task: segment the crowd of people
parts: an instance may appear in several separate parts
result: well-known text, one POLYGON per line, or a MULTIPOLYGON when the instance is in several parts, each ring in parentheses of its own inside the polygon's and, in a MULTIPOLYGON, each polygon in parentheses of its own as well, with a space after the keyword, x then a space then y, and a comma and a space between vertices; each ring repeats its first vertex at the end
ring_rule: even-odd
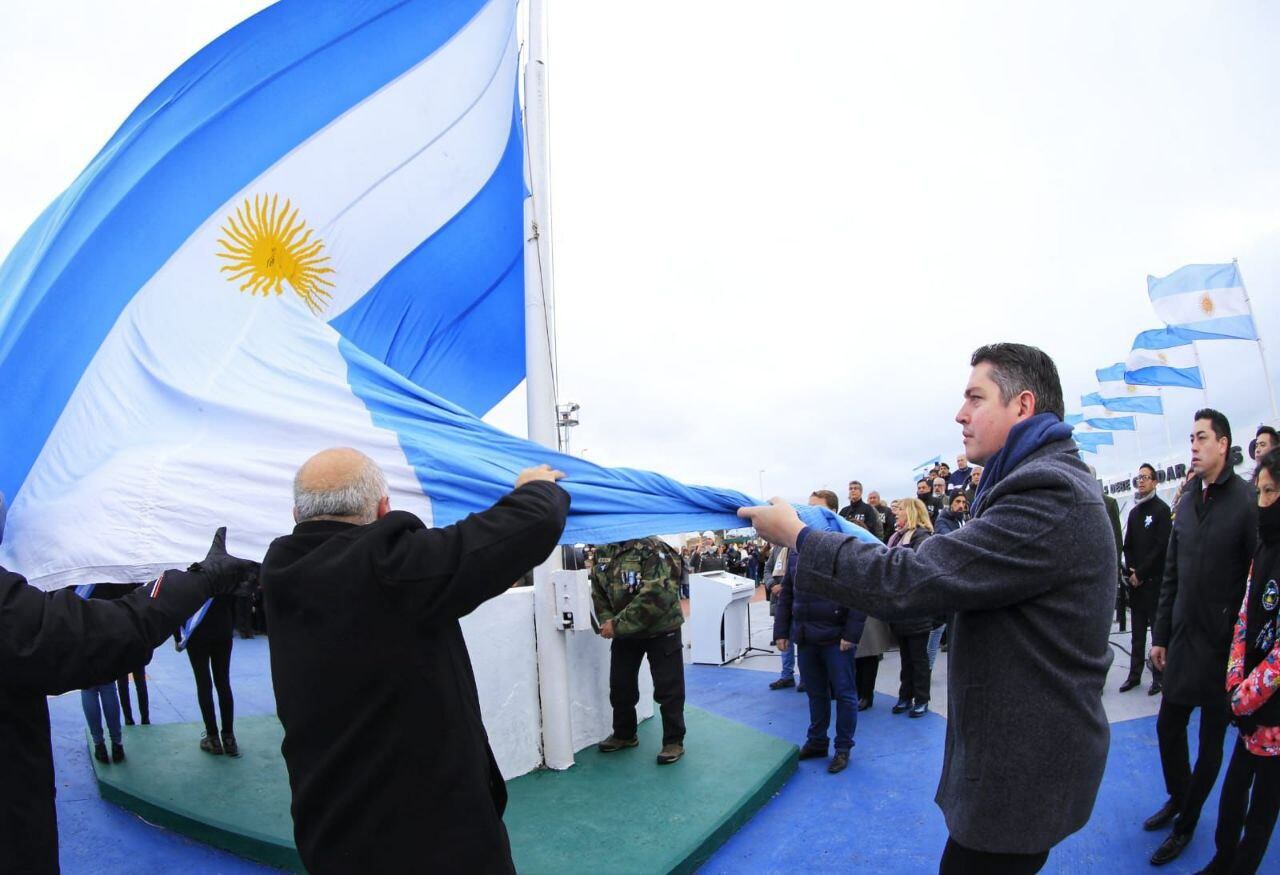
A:
MULTIPOLYGON (((949 831, 939 873, 1031 873, 1041 870, 1054 846, 1089 822, 1106 768, 1110 731, 1101 696, 1113 658, 1110 636, 1120 582, 1134 594, 1133 651, 1126 693, 1141 681, 1141 636, 1162 694, 1156 732, 1167 797, 1144 828, 1170 831, 1150 861, 1165 864, 1185 850, 1220 770, 1227 726, 1238 728, 1218 807, 1211 873, 1255 873, 1266 851, 1280 801, 1280 455, 1274 431, 1259 430, 1253 483, 1233 473, 1231 424, 1215 409, 1197 412, 1191 434, 1191 473, 1168 508, 1155 494, 1156 469, 1144 464, 1135 478, 1138 495, 1122 539, 1117 512, 1070 438, 1056 366, 1041 350, 1017 344, 994 344, 976 350, 958 414, 966 455, 919 480, 917 494, 888 502, 851 480, 845 508, 833 492, 816 489, 808 499, 869 532, 869 538, 808 524, 785 500, 738 510, 764 541, 679 552, 655 537, 596 547, 589 576, 600 636, 611 640, 610 694, 614 728, 599 750, 612 755, 637 746, 638 671, 647 657, 664 728, 657 764, 670 767, 685 756, 681 589, 688 568, 730 570, 768 580, 777 649, 794 655, 811 714, 800 757, 825 758, 833 775, 849 767, 859 708, 872 707, 876 668, 884 651, 896 645, 902 660, 896 712, 918 718, 929 711, 932 664, 944 634, 950 636, 946 740, 937 799, 949 831), (1188 726, 1198 711, 1199 746, 1191 765, 1188 726)), ((207 748, 226 745, 233 717, 229 687, 216 724, 211 693, 230 654, 231 597, 259 574, 272 636, 271 671, 291 792, 295 844, 307 871, 515 871, 502 818, 507 794, 485 732, 460 620, 550 554, 564 530, 570 499, 548 465, 526 470, 497 505, 443 529, 428 528, 413 514, 391 510, 385 478, 372 460, 353 449, 332 449, 308 459, 294 478, 295 528, 272 543, 261 566, 228 555, 221 529, 205 559, 111 599, 36 591, 17 574, 0 573, 0 741, 15 762, 0 790, 0 845, 18 871, 57 871, 57 843, 47 695, 83 688, 87 719, 111 712, 110 690, 212 598, 209 641, 186 638, 201 693, 207 748), (449 841, 422 842, 422 823, 449 841)), ((775 690, 793 685, 787 656, 775 690)))

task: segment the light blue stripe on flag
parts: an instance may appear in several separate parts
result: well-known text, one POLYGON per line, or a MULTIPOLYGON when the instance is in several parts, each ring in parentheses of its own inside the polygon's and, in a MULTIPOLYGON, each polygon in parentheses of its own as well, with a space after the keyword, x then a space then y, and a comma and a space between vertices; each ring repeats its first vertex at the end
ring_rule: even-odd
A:
POLYGON ((1085 424, 1095 429, 1102 431, 1136 431, 1136 426, 1135 419, 1131 416, 1126 417, 1094 418, 1085 420, 1085 424))
POLYGON ((1157 395, 1146 395, 1129 397, 1103 398, 1104 409, 1114 412, 1139 413, 1157 415, 1163 414, 1162 398, 1157 395))
POLYGON ((1226 289, 1240 287, 1241 283, 1235 263, 1234 264, 1207 264, 1187 265, 1164 277, 1156 277, 1151 275, 1147 276, 1149 298, 1153 301, 1174 295, 1185 294, 1216 289, 1226 289))
POLYGON ((1149 367, 1138 370, 1125 372, 1125 381, 1131 384, 1137 385, 1179 387, 1197 389, 1203 389, 1204 385, 1199 367, 1185 368, 1161 367, 1149 367))
POLYGON ((1078 445, 1083 449, 1095 452, 1099 446, 1103 446, 1114 445, 1114 439, 1112 434, 1104 432, 1100 433, 1084 433, 1076 432, 1072 435, 1078 445))
POLYGON ((1084 417, 1082 413, 1065 414, 1064 421, 1067 425, 1076 425, 1081 423, 1084 417))
POLYGON ((1083 407, 1098 406, 1103 406, 1103 400, 1100 394, 1096 392, 1081 396, 1081 404, 1083 407))
POLYGON ((1123 361, 1107 367, 1096 370, 1096 379, 1100 383, 1120 381, 1123 379, 1124 365, 1123 361))
POLYGON ((1174 348, 1191 344, 1194 340, 1203 339, 1194 332, 1174 327, 1146 330, 1137 335, 1132 345, 1132 349, 1162 350, 1174 348))

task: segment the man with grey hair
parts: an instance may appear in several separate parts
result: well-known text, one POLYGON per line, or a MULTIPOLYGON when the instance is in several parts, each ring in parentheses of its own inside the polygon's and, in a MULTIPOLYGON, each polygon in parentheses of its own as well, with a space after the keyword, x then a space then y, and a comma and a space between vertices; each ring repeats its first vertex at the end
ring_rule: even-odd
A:
POLYGON ((271 543, 260 576, 272 642, 271 669, 292 796, 295 843, 306 870, 314 874, 362 871, 514 871, 502 816, 506 802, 505 784, 488 745, 469 657, 458 620, 501 592, 549 555, 564 529, 570 498, 555 482, 565 475, 544 465, 521 472, 512 491, 492 507, 445 528, 427 528, 414 514, 391 510, 384 477, 373 460, 354 449, 341 448, 322 451, 304 464, 294 480, 295 531, 271 543))

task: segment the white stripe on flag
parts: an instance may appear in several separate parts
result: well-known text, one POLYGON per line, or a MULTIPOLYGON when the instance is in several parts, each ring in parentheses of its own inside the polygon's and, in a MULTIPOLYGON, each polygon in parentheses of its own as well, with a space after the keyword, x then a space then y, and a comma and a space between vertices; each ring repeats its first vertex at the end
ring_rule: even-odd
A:
POLYGON ((1128 371, 1135 371, 1150 367, 1166 367, 1182 369, 1198 367, 1199 361, 1194 346, 1187 344, 1185 345, 1158 350, 1138 349, 1132 349, 1125 366, 1128 371))
POLYGON ((1174 326, 1189 325, 1213 319, 1252 315, 1243 287, 1191 291, 1152 300, 1154 311, 1166 324, 1174 326))

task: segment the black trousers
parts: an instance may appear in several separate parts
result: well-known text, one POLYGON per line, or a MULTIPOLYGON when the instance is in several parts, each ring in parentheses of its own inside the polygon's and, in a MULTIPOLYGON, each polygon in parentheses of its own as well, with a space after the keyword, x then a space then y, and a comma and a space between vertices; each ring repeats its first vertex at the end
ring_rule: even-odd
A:
POLYGON ((1265 853, 1280 809, 1280 757, 1264 757, 1249 753, 1242 739, 1237 739, 1223 784, 1220 800, 1215 840, 1216 850, 1213 869, 1217 872, 1246 875, 1256 872, 1265 853))
MULTIPOLYGON (((1148 629, 1154 626, 1156 607, 1151 604, 1152 600, 1147 593, 1140 591, 1154 585, 1149 583, 1135 591, 1131 591, 1129 600, 1132 620, 1130 665, 1129 676, 1134 679, 1141 679, 1147 654, 1147 637, 1148 629)), ((1152 669, 1153 679, 1157 682, 1161 681, 1162 672, 1152 669)))
POLYGON ((855 657, 855 681, 858 700, 873 699, 879 666, 882 659, 882 655, 855 657))
POLYGON ((117 679, 117 687, 121 708, 127 723, 133 723, 133 715, 129 691, 129 675, 132 674, 137 692, 139 720, 144 724, 149 724, 149 698, 145 672, 145 667, 140 667, 117 679))
POLYGON ((213 700, 213 689, 216 687, 222 720, 222 732, 233 735, 234 704, 229 675, 229 670, 232 648, 232 638, 228 638, 204 645, 193 642, 186 649, 194 673, 199 705, 206 730, 211 738, 219 735, 213 700))
POLYGON ((927 656, 927 647, 929 632, 918 635, 897 635, 901 662, 899 699, 911 699, 916 704, 927 703, 930 698, 931 672, 927 656))
POLYGON ((613 735, 625 739, 634 738, 637 731, 636 706, 639 700, 638 676, 642 660, 647 654, 654 687, 654 699, 659 705, 663 728, 663 744, 682 744, 685 733, 684 709, 685 691, 681 632, 677 630, 657 637, 647 638, 616 638, 612 640, 610 675, 610 702, 613 709, 613 735))
POLYGON ((967 848, 949 838, 944 850, 939 869, 939 875, 1007 875, 1033 875, 1041 870, 1048 858, 1049 851, 1031 854, 985 852, 967 848))
POLYGON ((1157 719, 1157 733, 1165 784, 1170 797, 1179 803, 1179 813, 1174 823, 1174 831, 1187 835, 1195 829, 1204 803, 1218 776, 1223 756, 1223 745, 1229 720, 1224 691, 1222 706, 1206 706, 1181 705, 1162 700, 1157 719), (1187 729, 1192 713, 1198 706, 1200 711, 1199 742, 1194 770, 1190 766, 1187 729))

